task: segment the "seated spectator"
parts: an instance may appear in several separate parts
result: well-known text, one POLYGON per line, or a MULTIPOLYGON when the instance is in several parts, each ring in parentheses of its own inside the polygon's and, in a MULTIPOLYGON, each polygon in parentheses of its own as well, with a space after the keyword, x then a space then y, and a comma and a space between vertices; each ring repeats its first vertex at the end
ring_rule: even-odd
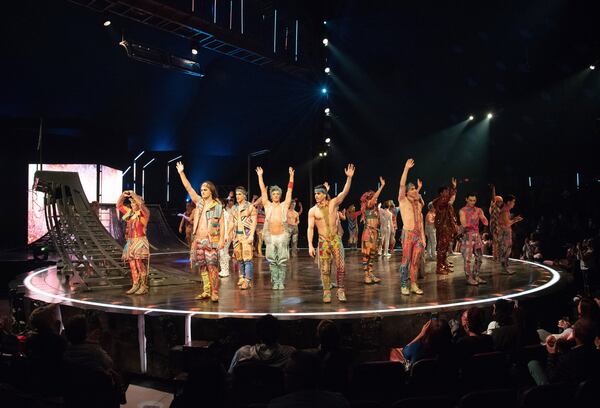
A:
POLYGON ((512 324, 512 312, 514 307, 512 302, 510 300, 502 299, 498 299, 492 307, 492 318, 494 319, 489 324, 486 331, 486 334, 491 335, 494 330, 500 327, 512 324))
POLYGON ((330 320, 322 320, 317 327, 317 337, 319 341, 319 346, 316 353, 321 363, 320 381, 319 385, 321 389, 339 392, 346 392, 349 381, 349 375, 351 360, 347 353, 341 350, 340 343, 340 333, 335 323, 330 320))
POLYGON ((70 343, 65 352, 63 358, 66 363, 93 371, 103 371, 109 373, 113 368, 113 362, 111 358, 96 341, 89 339, 97 336, 88 336, 88 324, 85 315, 77 315, 68 320, 65 326, 65 336, 70 343))
POLYGON ((12 328, 13 320, 11 316, 0 316, 0 353, 13 355, 18 354, 20 350, 19 346, 19 342, 17 336, 13 332, 12 328))
POLYGON ((537 330, 541 344, 545 345, 548 338, 550 336, 557 340, 561 339, 568 340, 572 338, 573 331, 568 315, 558 321, 557 325, 558 329, 558 333, 553 334, 543 329, 539 329, 537 330))
POLYGON ((318 389, 318 382, 320 365, 318 357, 310 353, 297 351, 292 354, 290 359, 284 369, 285 385, 287 394, 272 400, 267 407, 272 408, 296 408, 304 407, 327 408, 349 408, 350 404, 341 394, 318 389))
POLYGON ((531 361, 528 365, 531 374, 537 384, 540 385, 552 383, 570 383, 577 384, 587 379, 600 377, 600 373, 598 369, 600 366, 600 353, 596 348, 594 343, 596 338, 596 325, 590 319, 579 319, 573 327, 573 334, 575 346, 560 353, 558 351, 559 342, 549 338, 546 346, 548 353, 547 362, 545 371, 539 361, 531 361))
POLYGON ((422 328, 420 333, 402 350, 402 354, 405 360, 412 365, 417 361, 426 358, 444 358, 449 357, 452 345, 452 337, 450 327, 446 320, 433 318, 426 322, 422 328))
POLYGON ((191 370, 180 394, 176 395, 171 403, 170 408, 195 408, 201 406, 205 406, 213 408, 220 408, 226 406, 226 396, 227 392, 226 385, 226 373, 222 366, 215 360, 208 359, 200 365, 191 370))
POLYGON ((268 314, 258 319, 256 326, 256 332, 259 342, 254 345, 245 345, 238 349, 234 355, 229 370, 229 374, 233 373, 234 368, 240 363, 246 361, 260 361, 267 365, 275 367, 283 367, 287 362, 290 356, 295 350, 293 346, 282 345, 278 343, 280 327, 279 322, 274 316, 268 314))
POLYGON ((505 299, 499 299, 494 305, 494 311, 493 313, 495 320, 488 325, 487 333, 491 335, 493 342, 494 351, 513 353, 517 352, 519 348, 523 346, 537 343, 539 337, 534 328, 528 325, 529 322, 523 310, 516 307, 513 302, 505 299))
POLYGON ((471 307, 464 311, 462 317, 461 321, 463 329, 466 335, 457 340, 456 345, 457 355, 460 361, 464 361, 468 358, 475 354, 489 352, 493 351, 493 343, 491 337, 486 334, 482 334, 483 328, 483 315, 479 309, 475 307, 471 307))

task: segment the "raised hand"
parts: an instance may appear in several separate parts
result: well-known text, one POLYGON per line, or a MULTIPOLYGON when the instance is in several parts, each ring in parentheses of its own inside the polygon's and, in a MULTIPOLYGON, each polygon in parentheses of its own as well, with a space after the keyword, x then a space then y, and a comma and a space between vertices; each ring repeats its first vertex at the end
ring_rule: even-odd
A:
POLYGON ((379 176, 379 180, 382 187, 383 186, 385 185, 385 181, 382 176, 379 176))
POLYGON ((417 179, 417 189, 420 190, 421 190, 422 186, 422 181, 419 179, 417 179))
POLYGON ((454 176, 451 180, 452 185, 455 190, 457 186, 457 181, 455 177, 454 176))
POLYGON ((355 167, 353 164, 349 164, 345 170, 345 173, 347 177, 353 177, 353 176, 355 172, 355 167))
POLYGON ((326 181, 322 183, 324 184, 323 185, 326 189, 328 191, 330 190, 330 186, 328 182, 326 181))
POLYGON ((176 163, 176 168, 179 173, 183 172, 184 170, 184 166, 182 162, 180 161, 176 163))
POLYGON ((289 167, 289 175, 290 177, 294 177, 295 171, 292 167, 289 167))
POLYGON ((262 168, 263 167, 258 166, 255 170, 258 176, 262 176, 264 172, 262 168))
POLYGON ((405 166, 405 168, 411 169, 415 165, 415 161, 411 158, 410 158, 406 161, 405 166))

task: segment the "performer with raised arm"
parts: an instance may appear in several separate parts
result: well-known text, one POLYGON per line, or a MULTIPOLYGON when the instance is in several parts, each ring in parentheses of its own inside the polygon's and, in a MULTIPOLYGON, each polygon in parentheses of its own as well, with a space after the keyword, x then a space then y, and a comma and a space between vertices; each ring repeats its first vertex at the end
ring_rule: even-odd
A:
POLYGON ((494 262, 499 260, 498 250, 500 239, 501 232, 501 228, 499 226, 499 221, 500 213, 504 203, 502 197, 496 194, 495 185, 491 185, 491 201, 489 210, 490 216, 490 220, 489 224, 490 234, 492 238, 492 254, 494 262))
POLYGON ((385 180, 379 176, 380 184, 379 189, 375 192, 371 190, 364 193, 361 197, 361 209, 362 215, 365 225, 363 231, 361 241, 363 258, 364 284, 372 284, 381 282, 381 279, 377 277, 373 274, 373 264, 374 260, 377 255, 379 232, 380 223, 379 218, 377 202, 379 196, 385 184, 385 180))
POLYGON ((150 247, 146 234, 146 230, 150 215, 150 211, 146 206, 143 199, 133 191, 129 190, 123 192, 118 199, 116 206, 118 211, 122 214, 122 220, 126 222, 126 233, 125 231, 126 242, 122 256, 123 261, 129 262, 132 278, 132 287, 126 292, 127 294, 144 295, 148 293, 148 270, 150 253, 149 252, 150 247))
POLYGON ((218 195, 215 185, 209 181, 203 182, 200 187, 200 196, 193 188, 184 173, 184 166, 182 162, 177 162, 176 167, 182 182, 191 199, 196 205, 192 233, 192 244, 190 254, 191 266, 194 271, 200 274, 203 284, 203 292, 196 297, 196 299, 211 299, 214 303, 219 300, 218 292, 219 284, 219 260, 218 251, 224 248, 224 236, 225 232, 223 206, 218 200, 218 195))
POLYGON ((309 211, 307 236, 310 256, 315 257, 316 253, 313 243, 314 227, 317 226, 318 236, 318 257, 323 288, 323 303, 331 303, 331 259, 335 259, 336 267, 337 298, 341 302, 345 302, 346 298, 344 281, 345 273, 345 267, 342 242, 337 232, 338 218, 338 210, 340 205, 349 192, 355 169, 354 164, 349 164, 345 170, 347 178, 343 190, 334 198, 330 199, 325 185, 319 185, 314 188, 314 194, 316 203, 309 211))
POLYGON ((253 243, 257 222, 257 212, 254 206, 247 201, 247 192, 244 187, 238 186, 235 190, 235 196, 236 202, 231 211, 232 218, 230 235, 231 233, 233 237, 233 248, 234 256, 239 265, 239 279, 237 284, 243 291, 252 287, 253 273, 253 243))
POLYGON ((488 221, 481 208, 475 206, 477 199, 476 194, 472 193, 467 195, 466 200, 466 205, 459 211, 459 215, 462 231, 461 251, 463 256, 465 272, 467 279, 467 284, 475 286, 487 283, 487 281, 479 276, 483 254, 483 243, 479 231, 479 224, 481 221, 484 225, 488 225, 488 221), (475 261, 473 265, 471 260, 474 255, 475 261))
POLYGON ((398 198, 401 218, 403 223, 402 238, 402 260, 400 268, 401 280, 401 291, 402 295, 410 295, 411 292, 420 295, 424 294, 417 284, 417 272, 422 258, 425 245, 425 235, 423 225, 423 218, 422 214, 423 202, 419 194, 422 187, 421 179, 417 179, 418 188, 412 183, 406 184, 409 170, 414 167, 415 163, 413 159, 408 159, 406 163, 401 177, 398 198))
POLYGON ((454 211, 452 204, 456 195, 456 189, 457 183, 455 178, 452 178, 451 187, 445 186, 439 188, 438 193, 438 197, 433 200, 433 204, 435 211, 435 223, 437 247, 437 261, 436 274, 447 275, 451 270, 447 260, 448 252, 453 239, 457 232, 457 228, 454 211))
POLYGON ((269 263, 271 274, 272 287, 275 291, 284 289, 285 276, 286 272, 286 264, 289 258, 289 233, 287 223, 287 214, 291 203, 293 190, 294 176, 294 169, 289 166, 289 179, 285 199, 282 203, 281 198, 282 192, 281 188, 275 185, 270 187, 269 191, 271 200, 269 199, 263 177, 264 170, 260 167, 256 167, 256 171, 261 192, 261 201, 265 210, 265 224, 263 230, 263 234, 266 246, 265 255, 269 263))
POLYGON ((512 225, 523 220, 522 216, 511 217, 510 210, 516 205, 516 199, 514 195, 507 195, 500 213, 498 225, 500 229, 500 237, 498 253, 502 268, 504 274, 512 275, 516 273, 508 269, 508 262, 512 249, 512 225))

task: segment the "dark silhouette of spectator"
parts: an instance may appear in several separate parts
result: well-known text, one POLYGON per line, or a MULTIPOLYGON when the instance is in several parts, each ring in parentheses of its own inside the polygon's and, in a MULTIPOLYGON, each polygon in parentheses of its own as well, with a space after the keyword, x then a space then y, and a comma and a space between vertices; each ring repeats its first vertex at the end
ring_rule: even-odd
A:
POLYGON ((78 315, 69 319, 65 326, 65 336, 70 343, 65 352, 63 358, 65 362, 73 366, 77 366, 88 370, 108 372, 113 369, 113 362, 111 358, 96 341, 89 341, 89 337, 96 337, 94 336, 88 336, 88 323, 84 315, 78 315))
POLYGON ((321 363, 320 381, 319 385, 321 389, 338 392, 346 392, 348 387, 351 359, 347 352, 342 350, 340 344, 341 338, 339 330, 336 324, 330 320, 322 320, 317 327, 317 337, 319 342, 319 346, 316 353, 321 363))
POLYGON ((483 315, 480 309, 475 307, 471 307, 463 312, 461 322, 465 335, 459 338, 456 343, 456 347, 457 355, 460 361, 464 361, 474 354, 490 352, 493 350, 493 345, 492 338, 486 334, 482 334, 483 330, 483 315))
POLYGON ((222 366, 216 361, 212 359, 208 359, 200 365, 191 370, 180 394, 175 396, 169 408, 196 408, 200 406, 205 406, 213 408, 220 408, 226 406, 226 373, 222 366))
POLYGON ((420 333, 401 351, 406 361, 410 362, 411 365, 420 360, 426 358, 436 358, 445 359, 449 357, 452 347, 452 338, 450 326, 446 320, 433 318, 427 321, 422 328, 420 333))
POLYGON ((318 388, 320 364, 319 358, 312 353, 297 351, 292 354, 284 369, 285 383, 287 394, 283 396, 272 399, 268 406, 270 408, 298 408, 302 407, 327 408, 349 408, 350 404, 341 394, 322 390, 318 388))
POLYGON ((228 372, 232 374, 235 367, 240 363, 246 361, 258 361, 270 366, 277 367, 283 367, 287 362, 290 356, 295 350, 293 346, 282 345, 278 343, 279 338, 280 326, 279 321, 273 316, 269 314, 257 319, 256 332, 258 339, 258 343, 254 345, 245 345, 238 349, 234 355, 228 372))

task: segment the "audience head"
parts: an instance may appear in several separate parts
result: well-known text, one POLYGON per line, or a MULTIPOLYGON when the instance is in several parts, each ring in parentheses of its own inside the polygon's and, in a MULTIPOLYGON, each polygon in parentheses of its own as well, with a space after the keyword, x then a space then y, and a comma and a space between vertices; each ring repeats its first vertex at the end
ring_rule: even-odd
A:
POLYGON ((320 364, 319 358, 314 354, 301 351, 295 351, 290 357, 290 358, 284 369, 285 385, 288 392, 292 392, 297 391, 317 388, 319 382, 320 364))
POLYGON ((471 333, 480 334, 483 330, 483 315, 479 308, 474 307, 470 307, 464 311, 462 320, 463 328, 467 333, 471 333))
POLYGON ((493 314, 494 318, 499 325, 502 326, 511 324, 512 320, 512 315, 514 307, 513 302, 509 300, 505 299, 498 299, 495 303, 493 307, 493 314))
POLYGON ((593 298, 589 297, 584 297, 578 302, 577 306, 578 318, 582 318, 589 319, 594 321, 598 321, 600 316, 600 308, 597 302, 593 298))
POLYGON ((65 335, 67 339, 71 344, 76 345, 82 344, 86 341, 87 337, 88 327, 86 317, 83 315, 77 315, 70 318, 67 322, 65 326, 65 335))
POLYGON ((595 340, 597 335, 596 330, 596 324, 592 320, 585 318, 581 318, 574 324, 573 329, 573 333, 575 340, 578 345, 594 345, 595 340))
POLYGON ((452 336, 450 327, 446 319, 432 319, 428 329, 423 338, 423 345, 425 349, 440 352, 445 350, 451 344, 452 336))
POLYGON ((330 351, 339 349, 340 341, 340 334, 338 329, 334 322, 330 320, 322 320, 317 327, 317 334, 321 350, 326 351, 330 351))
POLYGON ((257 320, 256 331, 259 341, 267 345, 273 345, 277 343, 279 338, 279 334, 280 328, 279 321, 275 317, 270 314, 266 314, 268 315, 263 316, 257 320))
POLYGON ((29 322, 31 327, 39 333, 44 332, 53 332, 59 335, 61 323, 58 317, 57 307, 54 303, 49 305, 43 306, 36 309, 32 312, 29 318, 29 322))

